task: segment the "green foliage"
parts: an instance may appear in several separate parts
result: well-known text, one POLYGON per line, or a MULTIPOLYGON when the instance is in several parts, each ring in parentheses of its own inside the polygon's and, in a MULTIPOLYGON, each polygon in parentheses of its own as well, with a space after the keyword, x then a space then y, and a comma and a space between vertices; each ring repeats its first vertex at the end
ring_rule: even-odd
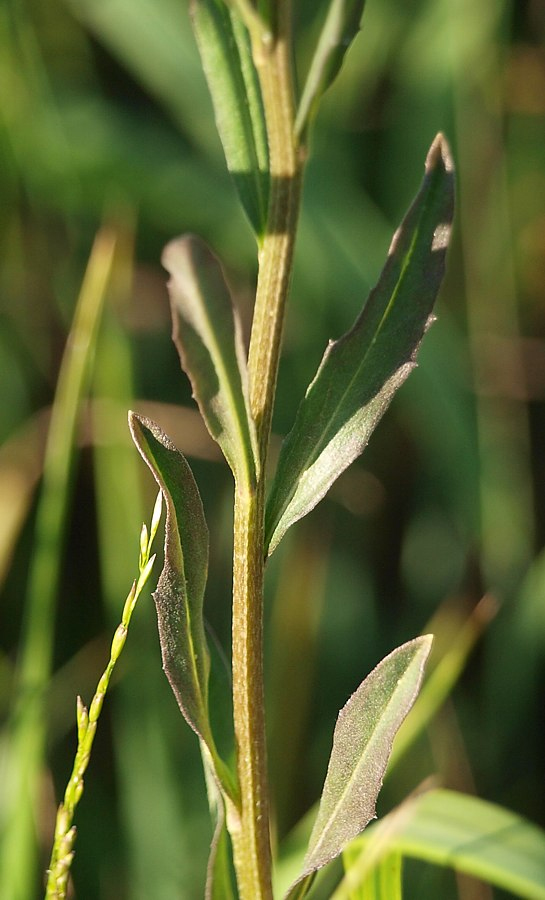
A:
POLYGON ((267 214, 268 190, 268 156, 266 132, 259 84, 252 57, 248 34, 238 15, 219 0, 192 0, 191 6, 194 29, 215 111, 216 124, 223 144, 227 166, 235 181, 243 206, 258 237, 263 236, 267 214))
POLYGON ((322 95, 334 81, 340 70, 346 53, 358 32, 366 0, 332 0, 329 5, 327 16, 315 51, 302 93, 296 117, 295 128, 298 134, 304 133, 316 112, 322 95))
POLYGON ((200 496, 189 466, 183 456, 155 424, 130 413, 129 423, 136 446, 152 472, 164 496, 167 511, 165 531, 165 564, 158 583, 155 598, 157 608, 164 668, 181 709, 189 724, 201 738, 208 737, 208 691, 209 657, 204 630, 202 608, 208 570, 208 533, 200 496))
POLYGON ((45 690, 52 668, 57 593, 60 577, 60 559, 55 549, 62 536, 71 490, 77 424, 88 388, 98 328, 113 270, 116 236, 110 229, 103 229, 95 240, 79 296, 74 320, 60 369, 48 433, 43 469, 43 484, 35 525, 35 545, 27 591, 27 616, 21 642, 21 652, 15 679, 15 692, 4 750, 4 775, 7 788, 0 821, 0 894, 24 899, 30 893, 30 882, 36 862, 33 818, 39 790, 39 780, 43 759, 46 729, 45 690))
POLYGON ((204 629, 203 602, 208 570, 208 533, 199 492, 188 464, 183 456, 155 423, 131 413, 129 422, 134 442, 153 474, 163 494, 166 507, 165 544, 165 561, 154 595, 157 612, 163 667, 184 717, 205 745, 209 753, 216 775, 228 793, 234 794, 231 780, 216 751, 210 726, 208 703, 209 656, 204 629))
POLYGON ((332 751, 317 818, 311 834, 300 880, 304 879, 339 855, 350 840, 359 834, 375 815, 375 805, 389 758, 395 734, 414 702, 422 681, 424 666, 431 647, 431 635, 409 642, 391 653, 367 677, 340 712, 334 734, 332 751))
POLYGON ((440 135, 431 147, 426 163, 426 176, 419 193, 393 240, 386 265, 380 279, 353 328, 340 340, 329 344, 318 370, 298 411, 294 425, 283 445, 268 504, 265 542, 269 552, 273 551, 287 529, 315 506, 342 472, 360 455, 395 393, 416 364, 415 358, 444 274, 445 260, 453 213, 453 171, 446 142, 440 135))
POLYGON ((391 823, 386 820, 370 827, 365 836, 358 839, 351 847, 352 863, 345 879, 334 896, 335 900, 347 899, 356 886, 368 878, 368 860, 374 842, 379 844, 381 831, 387 836, 380 851, 381 856, 385 851, 423 860, 441 866, 449 866, 459 872, 480 878, 518 897, 539 900, 545 897, 545 833, 514 813, 478 798, 443 789, 430 791, 418 798, 409 801, 407 808, 396 822, 394 813, 391 823))
POLYGON ((192 382, 194 396, 211 435, 219 444, 236 478, 243 483, 254 483, 256 474, 255 427, 248 413, 247 374, 239 323, 218 261, 198 237, 186 236, 170 243, 163 252, 163 264, 170 274, 169 288, 173 322, 173 339, 179 353, 182 365, 192 382))
POLYGON ((99 718, 114 669, 125 644, 130 623, 136 604, 150 576, 155 559, 150 552, 159 526, 162 508, 162 495, 159 493, 155 506, 149 532, 144 524, 141 532, 138 579, 134 582, 124 605, 121 622, 116 631, 112 642, 109 662, 98 684, 89 709, 84 706, 81 696, 77 698, 77 723, 78 743, 72 773, 56 817, 55 834, 48 874, 46 893, 47 900, 64 900, 67 894, 69 870, 73 859, 76 830, 72 823, 75 811, 84 790, 84 778, 90 758, 99 718))

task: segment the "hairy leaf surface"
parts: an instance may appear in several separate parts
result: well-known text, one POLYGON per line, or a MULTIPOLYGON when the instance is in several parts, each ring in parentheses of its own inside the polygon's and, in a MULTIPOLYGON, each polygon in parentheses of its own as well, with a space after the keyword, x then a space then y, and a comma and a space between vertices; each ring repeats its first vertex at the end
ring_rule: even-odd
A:
POLYGON ((322 95, 334 81, 341 67, 346 53, 358 32, 366 0, 331 0, 327 15, 311 64, 304 87, 296 117, 296 133, 302 134, 313 117, 322 95))
POLYGON ((339 714, 334 734, 333 746, 316 821, 310 839, 299 882, 339 855, 350 840, 357 836, 375 815, 375 806, 396 732, 413 704, 421 684, 425 663, 431 647, 432 637, 428 635, 408 642, 395 650, 379 663, 348 701, 339 714))
POLYGON ((258 237, 263 236, 267 215, 268 191, 268 153, 265 122, 258 78, 253 61, 248 33, 237 13, 220 0, 193 0, 191 7, 193 25, 203 66, 213 103, 217 128, 221 139, 229 171, 233 177, 243 206, 251 224, 258 237))
POLYGON ((205 637, 202 610, 208 567, 208 531, 198 490, 187 461, 161 429, 151 420, 129 413, 129 422, 133 440, 161 489, 166 505, 166 515, 164 565, 154 594, 164 669, 182 712, 192 729, 205 741, 209 732, 207 705, 207 694, 209 670, 209 655, 205 637))
POLYGON ((168 284, 173 322, 173 339, 179 353, 182 366, 191 380, 194 396, 210 433, 220 446, 236 478, 252 482, 255 478, 256 462, 254 427, 248 412, 246 366, 239 325, 228 288, 219 262, 201 239, 191 234, 171 241, 164 249, 162 263, 171 276, 168 284))
POLYGON ((420 190, 392 241, 388 259, 377 284, 351 330, 336 342, 331 342, 298 410, 293 428, 283 444, 267 507, 266 526, 266 547, 271 554, 288 527, 316 506, 336 479, 363 450, 396 391, 416 364, 415 359, 444 274, 445 259, 453 213, 454 188, 452 164, 445 140, 440 134, 432 144, 426 162, 426 173, 420 190))

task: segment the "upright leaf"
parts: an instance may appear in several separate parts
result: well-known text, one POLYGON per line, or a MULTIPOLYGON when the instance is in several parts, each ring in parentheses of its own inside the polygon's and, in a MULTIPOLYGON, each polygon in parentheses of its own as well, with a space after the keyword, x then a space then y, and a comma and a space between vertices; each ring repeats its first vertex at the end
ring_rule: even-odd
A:
POLYGON ((169 242, 163 253, 162 262, 171 276, 168 284, 173 322, 173 339, 179 353, 182 366, 190 378, 194 394, 210 434, 219 444, 237 480, 253 481, 255 477, 256 461, 254 426, 248 411, 246 366, 239 325, 219 261, 198 237, 188 235, 169 242))
POLYGON ((301 875, 288 894, 290 898, 298 895, 292 893, 300 882, 340 854, 349 841, 358 835, 375 815, 375 805, 396 732, 412 706, 421 684, 425 663, 431 647, 432 637, 428 635, 409 642, 396 649, 376 667, 360 686, 340 712, 334 733, 333 746, 316 822, 312 832, 301 875))
POLYGON ((162 491, 166 506, 164 565, 154 594, 164 669, 182 712, 192 729, 205 741, 209 733, 207 702, 209 667, 209 655, 205 637, 202 610, 208 567, 208 531, 198 489, 186 460, 170 440, 154 422, 130 412, 129 423, 134 442, 162 491))
POLYGON ((295 128, 298 136, 304 132, 315 113, 322 95, 334 81, 341 67, 346 53, 358 32, 366 0, 331 0, 327 16, 311 63, 297 112, 295 128))
POLYGON ((228 168, 234 179, 243 206, 257 237, 263 236, 267 215, 268 189, 268 153, 265 123, 259 83, 252 57, 248 33, 237 12, 227 7, 223 0, 192 0, 191 8, 193 25, 203 66, 213 103, 217 127, 223 146, 228 168))
POLYGON ((129 425, 134 442, 153 475, 164 497, 166 509, 164 564, 153 598, 156 608, 163 667, 182 713, 190 726, 200 738, 205 759, 225 797, 238 803, 237 788, 231 773, 218 754, 211 730, 208 712, 208 681, 210 665, 203 620, 203 604, 208 568, 208 530, 198 489, 187 461, 171 441, 153 421, 129 412, 129 425))
POLYGON ((393 239, 386 265, 362 312, 351 330, 339 340, 329 344, 316 375, 299 408, 293 428, 283 444, 268 504, 266 520, 266 545, 270 554, 289 526, 313 509, 335 480, 362 451, 396 391, 416 364, 415 358, 444 274, 445 259, 453 213, 454 187, 453 167, 445 139, 439 134, 428 152, 425 176, 420 190, 393 239))

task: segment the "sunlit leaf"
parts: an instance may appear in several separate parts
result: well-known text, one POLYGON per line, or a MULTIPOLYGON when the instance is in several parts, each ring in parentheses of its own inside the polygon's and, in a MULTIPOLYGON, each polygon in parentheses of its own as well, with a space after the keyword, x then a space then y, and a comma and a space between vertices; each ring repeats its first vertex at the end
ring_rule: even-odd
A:
POLYGON ((402 900, 402 856, 396 852, 384 853, 377 863, 371 867, 366 877, 357 881, 352 881, 352 864, 355 853, 351 845, 343 854, 343 863, 346 874, 340 886, 332 896, 331 900, 360 900, 402 900))
POLYGON ((433 143, 426 161, 426 173, 420 191, 393 239, 388 258, 379 280, 352 329, 340 339, 329 344, 316 375, 299 407, 293 428, 283 444, 267 508, 266 525, 266 546, 271 554, 288 527, 315 507, 336 479, 363 450, 396 391, 416 365, 415 358, 443 277, 453 211, 454 188, 452 164, 445 139, 440 134, 433 143))
POLYGON ((248 412, 246 365, 238 320, 235 313, 231 297, 218 260, 199 237, 188 235, 169 242, 163 253, 162 262, 171 276, 168 284, 173 322, 173 338, 179 353, 182 365, 191 380, 194 395, 210 434, 219 444, 236 478, 250 482, 255 479, 256 460, 254 428, 248 412))
POLYGON ((375 806, 396 732, 409 711, 416 697, 422 680, 425 663, 431 647, 432 637, 428 635, 417 638, 399 647, 381 661, 360 686, 340 712, 334 733, 333 746, 316 821, 311 836, 299 881, 320 868, 340 854, 349 841, 358 835, 375 815, 375 806))
POLYGON ((193 24, 205 74, 213 103, 217 127, 223 146, 228 168, 235 181, 244 209, 257 235, 261 236, 264 232, 267 215, 268 187, 268 153, 265 122, 259 84, 252 56, 248 33, 234 8, 229 9, 222 0, 193 0, 191 7, 193 24))
POLYGON ((358 32, 363 11, 365 0, 331 0, 326 19, 310 66, 297 113, 295 129, 299 135, 303 132, 316 111, 320 98, 335 79, 341 67, 347 51, 358 32))

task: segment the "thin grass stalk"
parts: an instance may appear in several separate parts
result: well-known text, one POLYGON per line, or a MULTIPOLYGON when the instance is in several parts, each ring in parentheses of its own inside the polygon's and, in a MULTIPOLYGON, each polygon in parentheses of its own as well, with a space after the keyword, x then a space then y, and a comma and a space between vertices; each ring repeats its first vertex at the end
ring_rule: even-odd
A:
POLYGON ((18 900, 25 900, 33 894, 37 860, 36 831, 35 822, 39 796, 39 782, 45 749, 45 691, 51 670, 54 634, 55 610, 60 570, 61 548, 69 501, 78 415, 86 390, 98 326, 113 267, 116 237, 112 231, 103 228, 96 237, 78 300, 73 324, 61 366, 45 452, 43 484, 36 520, 36 548, 29 576, 28 597, 23 625, 22 650, 17 673, 17 682, 5 768, 5 781, 9 791, 2 815, 2 843, 0 853, 0 896, 18 900))

